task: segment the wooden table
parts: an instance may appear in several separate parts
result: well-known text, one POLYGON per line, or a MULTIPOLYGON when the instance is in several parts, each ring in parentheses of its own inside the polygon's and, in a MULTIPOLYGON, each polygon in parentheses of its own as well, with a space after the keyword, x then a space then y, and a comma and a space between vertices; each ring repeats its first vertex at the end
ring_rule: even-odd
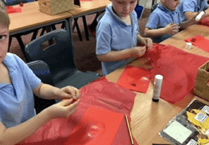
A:
POLYGON ((77 7, 74 9, 70 11, 69 11, 72 15, 73 13, 73 17, 77 17, 81 16, 85 14, 86 15, 98 12, 106 9, 104 8, 109 4, 112 2, 109 0, 93 0, 91 1, 80 1, 81 5, 81 7, 77 7))
MULTIPOLYGON (((132 121, 131 124, 132 131, 135 138, 138 142, 139 144, 144 145, 151 145, 154 143, 170 143, 163 138, 159 136, 159 132, 163 129, 164 129, 171 119, 180 113, 189 103, 193 98, 197 98, 194 95, 186 97, 182 102, 179 102, 175 104, 172 104, 166 101, 161 99, 158 103, 153 102, 152 99, 153 89, 153 85, 150 85, 150 86, 146 94, 136 92, 137 96, 136 96, 134 105, 131 114, 132 121)), ((207 38, 209 38, 209 28, 204 26, 197 25, 193 25, 185 30, 180 32, 172 37, 162 42, 162 44, 169 44, 186 51, 204 56, 209 57, 209 53, 202 50, 194 46, 191 50, 186 49, 186 42, 183 40, 186 38, 197 35, 197 34, 201 34, 207 38)), ((124 67, 119 69, 108 75, 107 74, 107 79, 112 82, 117 82, 119 78, 124 70, 124 67)), ((135 61, 131 64, 137 66, 138 62, 139 61, 135 61)))
MULTIPOLYGON (((64 21, 65 19, 73 17, 72 16, 72 14, 68 12, 60 13, 62 14, 53 15, 53 16, 40 12, 38 3, 37 1, 35 2, 29 3, 25 3, 23 7, 20 8, 22 8, 22 12, 20 13, 13 13, 9 14, 9 16, 11 20, 10 29, 9 27, 10 33, 11 35, 21 33, 19 32, 27 31, 33 29, 40 28, 48 25, 53 24, 64 21)), ((16 7, 20 7, 18 6, 13 6, 16 7)))

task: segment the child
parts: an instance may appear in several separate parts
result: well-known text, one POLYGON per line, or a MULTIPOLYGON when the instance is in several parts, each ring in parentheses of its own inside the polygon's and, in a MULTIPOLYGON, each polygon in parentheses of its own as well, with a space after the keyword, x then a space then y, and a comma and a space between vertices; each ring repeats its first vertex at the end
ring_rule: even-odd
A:
POLYGON ((208 4, 206 0, 182 0, 180 5, 179 6, 180 11, 183 13, 183 20, 187 20, 192 18, 198 14, 199 12, 204 11, 205 11, 204 17, 209 16, 209 13, 208 4))
POLYGON ((17 56, 15 54, 7 53, 8 48, 9 32, 9 25, 10 21, 4 4, 0 0, 0 144, 16 144, 22 141, 31 135, 47 122, 54 118, 63 117, 67 117, 74 113, 79 103, 79 98, 80 94, 79 90, 73 87, 68 86, 61 89, 45 84, 41 83, 40 79, 35 76, 35 75, 23 61, 17 56), (45 99, 66 99, 59 103, 52 105, 36 115, 34 108, 34 104, 33 93, 38 96, 45 99), (73 104, 73 99, 77 100, 73 104))
POLYGON ((144 38, 139 35, 139 28, 138 24, 137 15, 134 10, 137 4, 137 0, 112 0, 111 4, 107 6, 106 10, 104 15, 99 22, 97 27, 97 31, 96 35, 97 39, 96 51, 97 57, 102 63, 103 74, 106 75, 120 67, 130 62, 135 58, 140 57, 144 55, 146 51, 146 45, 149 50, 152 46, 152 40, 149 38, 144 38), (140 44, 145 46, 137 46, 140 44))
POLYGON ((148 36, 152 38, 154 42, 159 43, 177 33, 178 31, 179 33, 179 29, 184 29, 189 26, 195 22, 194 18, 190 19, 192 20, 185 21, 183 22, 181 18, 182 17, 182 13, 179 10, 177 6, 179 5, 180 1, 181 0, 161 0, 161 1, 156 8, 152 13, 149 18, 148 22, 145 29, 145 36, 148 36))

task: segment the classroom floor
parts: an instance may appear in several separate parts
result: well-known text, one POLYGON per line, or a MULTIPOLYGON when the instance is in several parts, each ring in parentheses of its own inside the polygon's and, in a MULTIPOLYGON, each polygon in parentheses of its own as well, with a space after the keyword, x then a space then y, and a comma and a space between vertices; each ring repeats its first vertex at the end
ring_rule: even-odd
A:
MULTIPOLYGON (((83 41, 80 41, 77 33, 75 28, 73 33, 74 37, 75 46, 75 50, 76 64, 78 69, 82 71, 90 71, 97 72, 101 74, 102 74, 101 65, 101 64, 97 59, 95 54, 96 42, 96 36, 91 33, 91 31, 89 31, 90 36, 90 40, 88 42, 86 39, 83 25, 82 20, 80 17, 78 21, 80 29, 82 35, 83 41)), ((16 39, 14 38, 13 37, 10 49, 10 52, 14 53, 21 57, 24 61, 25 59, 19 46, 16 39)), ((145 9, 144 13, 141 20, 139 22, 140 30, 140 34, 143 36, 144 29, 148 19, 150 13, 150 9, 145 9)), ((87 23, 89 26, 93 21, 95 17, 95 14, 91 15, 86 15, 87 23)), ((29 43, 32 36, 32 34, 30 35, 22 36, 23 41, 25 44, 29 43)))

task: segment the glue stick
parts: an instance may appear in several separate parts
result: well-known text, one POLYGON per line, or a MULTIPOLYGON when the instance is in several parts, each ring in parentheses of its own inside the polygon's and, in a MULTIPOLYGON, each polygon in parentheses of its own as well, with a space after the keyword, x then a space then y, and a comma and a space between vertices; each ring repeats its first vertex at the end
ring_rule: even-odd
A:
POLYGON ((198 21, 202 18, 205 13, 206 12, 202 11, 196 16, 195 20, 198 21))
POLYGON ((152 99, 154 102, 158 102, 161 94, 162 83, 163 81, 163 76, 161 75, 155 75, 154 86, 153 95, 152 99))

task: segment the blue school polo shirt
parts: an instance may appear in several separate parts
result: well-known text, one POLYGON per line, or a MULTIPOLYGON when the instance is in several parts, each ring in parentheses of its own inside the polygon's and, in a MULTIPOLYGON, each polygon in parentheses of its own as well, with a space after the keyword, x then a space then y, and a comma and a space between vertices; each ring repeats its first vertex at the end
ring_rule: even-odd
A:
POLYGON ((182 18, 184 20, 186 20, 185 13, 186 12, 197 12, 206 10, 208 7, 207 1, 205 0, 182 0, 179 6, 178 6, 180 11, 183 13, 182 18))
MULTIPOLYGON (((96 55, 101 55, 109 53, 111 51, 120 51, 125 49, 129 49, 133 47, 137 46, 137 36, 139 33, 139 28, 138 24, 137 15, 135 11, 132 12, 130 16, 132 20, 132 25, 128 25, 119 18, 113 11, 112 4, 111 4, 106 7, 105 15, 104 13, 104 15, 99 22, 97 26, 96 39, 97 39, 96 48, 96 55)), ((108 74, 113 71, 128 63, 129 63, 134 59, 130 58, 132 59, 121 60, 123 61, 111 62, 102 62, 102 67, 103 73, 104 75, 108 74)))
MULTIPOLYGON (((181 15, 180 10, 179 12, 178 6, 175 11, 172 11, 163 6, 160 2, 157 7, 151 14, 146 25, 146 27, 152 29, 156 29, 163 28, 172 23, 178 24, 182 22, 181 15)), ((173 35, 164 34, 166 35, 164 35, 154 38, 153 39, 154 42, 159 43, 168 38, 172 36, 173 35)))
POLYGON ((7 55, 3 62, 7 67, 12 81, 12 84, 2 83, 0 83, 0 120, 7 128, 15 126, 26 121, 36 115, 34 108, 34 101, 33 90, 38 87, 41 83, 41 80, 35 76, 35 75, 29 67, 17 56, 15 54, 7 53, 7 55))

